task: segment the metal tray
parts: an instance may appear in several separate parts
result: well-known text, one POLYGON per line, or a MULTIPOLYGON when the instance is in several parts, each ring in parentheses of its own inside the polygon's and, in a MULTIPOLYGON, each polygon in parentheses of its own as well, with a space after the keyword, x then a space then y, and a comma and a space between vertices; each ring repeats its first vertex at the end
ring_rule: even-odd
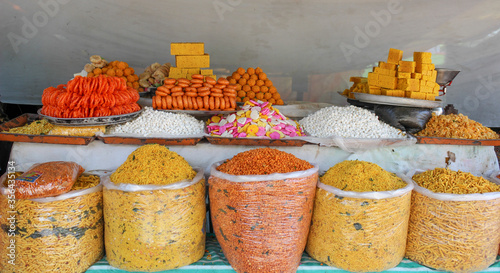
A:
MULTIPOLYGON (((33 135, 10 133, 0 132, 0 141, 21 142, 43 143, 56 144, 84 145, 87 145, 96 138, 94 137, 85 137, 69 136, 47 135, 33 135)), ((0 131, 5 131, 11 128, 19 127, 24 125, 29 122, 41 119, 39 115, 26 113, 12 120, 6 122, 0 125, 0 131)))
POLYGON ((486 146, 500 146, 500 139, 464 139, 450 138, 436 137, 432 137, 414 136, 417 140, 417 144, 427 144, 450 145, 465 145, 486 146))
POLYGON ((60 118, 48 116, 41 114, 41 108, 37 112, 39 116, 48 120, 52 123, 57 125, 66 126, 91 126, 110 125, 124 123, 134 119, 144 110, 141 106, 141 109, 135 112, 126 114, 100 117, 78 118, 60 118))
POLYGON ((234 145, 257 146, 295 146, 300 147, 307 143, 307 142, 303 140, 290 138, 280 139, 270 139, 248 138, 233 138, 219 137, 207 136, 206 138, 209 143, 216 145, 234 145))
POLYGON ((106 144, 123 144, 136 145, 153 144, 157 144, 170 146, 179 145, 195 145, 204 138, 203 137, 189 138, 155 138, 157 137, 149 138, 132 137, 104 136, 99 136, 96 138, 100 140, 106 144))
POLYGON ((357 100, 363 102, 378 104, 390 105, 399 106, 416 107, 421 108, 437 108, 442 106, 442 101, 438 100, 434 101, 426 100, 413 99, 409 98, 397 97, 381 95, 377 95, 362 93, 352 92, 357 100))

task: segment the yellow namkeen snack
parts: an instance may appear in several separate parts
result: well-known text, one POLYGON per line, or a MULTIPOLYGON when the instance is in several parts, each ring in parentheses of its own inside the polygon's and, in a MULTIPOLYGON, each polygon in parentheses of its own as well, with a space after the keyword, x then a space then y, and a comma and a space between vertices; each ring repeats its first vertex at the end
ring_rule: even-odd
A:
POLYGON ((337 164, 329 169, 324 175, 320 177, 320 181, 325 184, 332 186, 344 191, 366 192, 373 191, 385 191, 394 190, 405 187, 407 184, 402 179, 391 173, 384 170, 376 164, 364 161, 353 160, 353 161, 346 160, 337 164))
POLYGON ((466 172, 458 171, 454 171, 444 168, 436 168, 432 170, 416 174, 411 178, 420 186, 436 193, 466 194, 495 192, 500 192, 500 186, 482 177, 476 176, 466 172))
MULTIPOLYGON (((102 191, 96 187, 96 191, 86 194, 57 201, 43 203, 25 199, 16 199, 14 210, 10 209, 8 196, 0 194, 0 225, 3 227, 7 225, 6 219, 12 215, 11 211, 16 211, 15 237, 9 236, 8 228, 0 230, 0 267, 2 272, 28 272, 32 273, 53 272, 84 272, 93 264, 103 257, 104 251, 102 197, 102 191), (9 263, 10 259, 5 252, 12 238, 15 238, 15 266, 9 263)), ((84 175, 79 178, 78 184, 71 189, 73 190, 94 188, 99 182, 100 177, 91 175, 84 175)), ((22 173, 15 173, 16 177, 22 173)))
POLYGON ((449 138, 470 139, 498 139, 500 136, 489 128, 484 126, 480 123, 470 119, 468 117, 461 114, 437 115, 433 112, 431 119, 426 124, 424 129, 416 134, 416 136, 441 137, 449 138))
POLYGON ((373 163, 358 161, 344 161, 329 169, 320 179, 320 183, 316 192, 313 216, 306 251, 312 258, 329 265, 353 272, 367 272, 387 270, 399 264, 404 256, 405 250, 412 186, 373 163), (333 184, 336 189, 331 189, 327 186, 333 184), (370 188, 380 189, 379 193, 370 189, 370 188), (385 194, 380 198, 375 196, 385 194), (385 176, 385 180, 380 178, 385 176), (352 193, 344 192, 348 190, 352 193))
POLYGON ((148 144, 140 147, 130 154, 127 159, 110 177, 113 183, 122 183, 142 185, 146 184, 151 185, 166 185, 185 180, 193 179, 196 173, 185 159, 176 153, 171 151, 167 147, 157 144, 148 144))
POLYGON ((105 241, 107 260, 113 266, 123 270, 134 271, 157 271, 173 269, 193 263, 202 258, 205 250, 205 233, 204 229, 206 209, 205 204, 205 184, 203 179, 195 184, 185 188, 173 190, 160 190, 129 192, 104 188, 105 241))
POLYGON ((7 131, 4 131, 4 133, 28 134, 33 135, 45 135, 49 133, 54 127, 54 125, 50 123, 49 123, 47 119, 43 119, 39 120, 36 120, 28 124, 23 125, 23 126, 12 128, 7 131))

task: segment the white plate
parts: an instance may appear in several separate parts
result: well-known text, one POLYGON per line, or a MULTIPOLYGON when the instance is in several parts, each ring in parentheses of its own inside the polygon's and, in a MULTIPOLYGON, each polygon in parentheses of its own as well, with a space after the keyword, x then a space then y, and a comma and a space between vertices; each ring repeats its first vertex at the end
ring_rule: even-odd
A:
POLYGON ((428 100, 413 99, 409 98, 397 97, 381 95, 376 95, 364 93, 353 92, 356 99, 362 102, 378 104, 390 105, 399 106, 416 107, 423 108, 437 108, 442 106, 442 101, 438 100, 434 101, 428 100))

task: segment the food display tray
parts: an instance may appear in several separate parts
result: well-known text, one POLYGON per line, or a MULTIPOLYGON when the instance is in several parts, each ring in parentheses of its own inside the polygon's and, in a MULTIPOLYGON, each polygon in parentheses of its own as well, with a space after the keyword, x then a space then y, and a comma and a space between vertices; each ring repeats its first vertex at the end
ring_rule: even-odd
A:
POLYGON ((106 136, 105 136, 99 136, 96 138, 106 144, 123 144, 136 145, 153 144, 168 145, 166 146, 182 145, 186 146, 191 145, 195 145, 203 139, 203 137, 185 138, 167 138, 153 137, 149 138, 133 137, 106 136))
POLYGON ((436 137, 432 137, 414 136, 417 140, 417 144, 428 144, 451 145, 465 145, 486 146, 500 146, 500 139, 462 139, 450 138, 436 137))
POLYGON ((99 117, 79 118, 61 118, 53 117, 41 114, 41 109, 38 110, 38 114, 39 116, 48 120, 53 124, 64 126, 92 126, 111 125, 123 123, 133 120, 135 118, 142 112, 143 108, 141 106, 141 109, 135 112, 126 114, 99 117))
POLYGON ((434 101, 428 100, 413 99, 409 98, 397 97, 381 95, 377 95, 362 93, 353 92, 356 99, 361 102, 398 106, 402 106, 422 108, 438 108, 442 106, 442 101, 438 100, 434 101))
POLYGON ((0 125, 0 141, 19 142, 45 143, 56 144, 84 145, 87 145, 96 138, 94 137, 85 137, 69 136, 47 135, 32 135, 12 133, 8 133, 2 132, 8 130, 12 128, 19 127, 36 120, 40 120, 42 118, 36 114, 26 113, 16 118, 6 122, 0 125))
POLYGON ((221 137, 207 136, 206 138, 209 143, 216 145, 233 145, 256 146, 295 146, 300 147, 307 143, 306 141, 299 139, 270 139, 248 138, 233 138, 221 137))

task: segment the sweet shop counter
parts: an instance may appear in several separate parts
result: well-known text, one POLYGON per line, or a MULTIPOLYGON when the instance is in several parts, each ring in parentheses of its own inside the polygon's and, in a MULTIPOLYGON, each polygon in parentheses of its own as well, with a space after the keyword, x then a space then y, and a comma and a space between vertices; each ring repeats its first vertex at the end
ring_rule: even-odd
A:
MULTIPOLYGON (((362 150, 352 153, 343 150, 337 147, 327 147, 311 144, 306 144, 300 147, 288 146, 279 146, 273 147, 293 154, 302 159, 318 164, 321 173, 333 165, 345 160, 362 160, 376 163, 384 169, 393 172, 405 173, 414 169, 432 169, 438 167, 448 167, 453 170, 460 170, 488 176, 499 170, 498 160, 493 146, 449 145, 438 145, 418 144, 406 146, 390 147, 384 147, 366 150, 362 150)), ((40 143, 14 142, 10 156, 10 159, 18 165, 60 160, 67 161, 74 161, 80 164, 87 170, 114 170, 124 162, 129 154, 139 147, 138 145, 106 144, 97 140, 85 146, 79 145, 59 145, 40 143)), ((167 146, 173 151, 184 157, 191 165, 205 169, 205 173, 209 174, 209 167, 212 163, 230 158, 240 152, 256 148, 260 146, 224 145, 215 145, 205 142, 201 142, 195 145, 181 146, 167 146)))
MULTIPOLYGON (((176 273, 224 273, 235 272, 223 254, 221 248, 214 235, 215 234, 207 234, 206 247, 205 255, 198 261, 190 265, 176 269, 165 271, 163 272, 176 273)), ((311 258, 308 254, 304 252, 300 265, 297 270, 298 273, 313 272, 350 272, 333 267, 325 265, 311 258)), ((434 270, 418 264, 407 259, 403 259, 399 265, 389 271, 392 272, 437 272, 434 270)), ((104 258, 92 266, 85 272, 90 273, 124 272, 125 272, 109 265, 105 258, 104 258)), ((500 272, 500 255, 494 264, 487 269, 479 272, 500 272)))

